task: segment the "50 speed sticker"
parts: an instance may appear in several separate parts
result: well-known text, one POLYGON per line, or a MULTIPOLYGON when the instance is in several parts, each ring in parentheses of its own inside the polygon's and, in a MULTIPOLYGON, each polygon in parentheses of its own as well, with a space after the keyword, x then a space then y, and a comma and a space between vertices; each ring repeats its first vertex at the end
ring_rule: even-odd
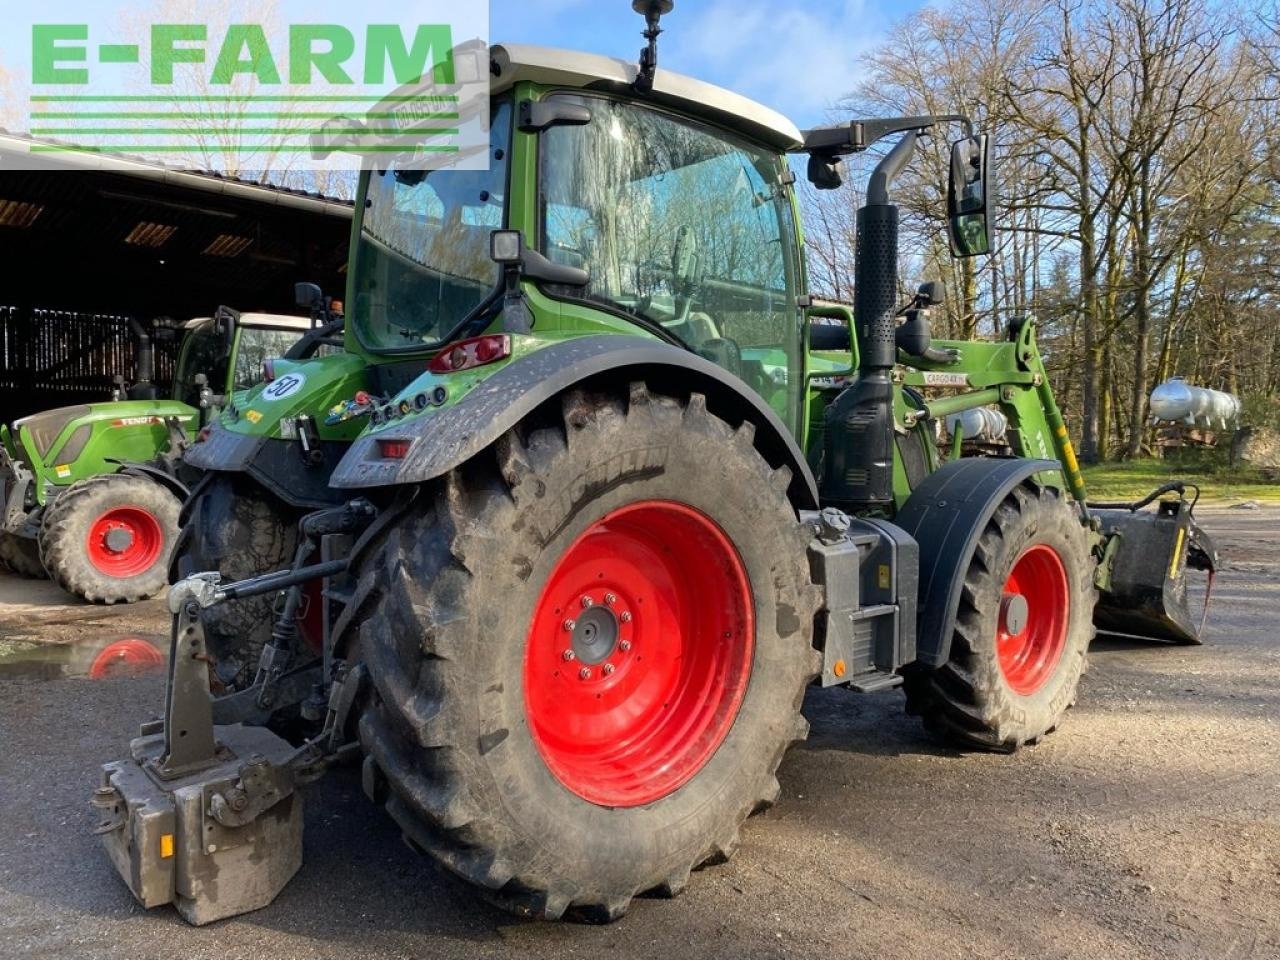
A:
POLYGON ((285 399, 294 395, 300 391, 305 384, 305 375, 295 372, 290 372, 276 380, 262 393, 262 399, 271 402, 285 399))

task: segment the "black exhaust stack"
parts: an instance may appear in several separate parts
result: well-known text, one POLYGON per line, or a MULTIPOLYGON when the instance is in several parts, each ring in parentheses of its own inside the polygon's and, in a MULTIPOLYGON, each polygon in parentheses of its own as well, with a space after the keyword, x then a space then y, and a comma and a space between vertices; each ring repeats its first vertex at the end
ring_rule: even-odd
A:
POLYGON ((130 323, 135 337, 136 365, 135 382, 128 392, 130 400, 153 400, 158 397, 154 383, 155 375, 155 346, 150 332, 135 319, 130 318, 130 323))
POLYGON ((917 134, 909 131, 877 166, 868 184, 867 203, 857 212, 857 240, 855 270, 855 322, 860 361, 857 380, 827 408, 825 428, 825 468, 822 487, 823 501, 851 513, 887 508, 892 502, 894 429, 892 371, 896 360, 895 327, 898 295, 897 284, 899 209, 889 201, 889 186, 913 153, 917 134))

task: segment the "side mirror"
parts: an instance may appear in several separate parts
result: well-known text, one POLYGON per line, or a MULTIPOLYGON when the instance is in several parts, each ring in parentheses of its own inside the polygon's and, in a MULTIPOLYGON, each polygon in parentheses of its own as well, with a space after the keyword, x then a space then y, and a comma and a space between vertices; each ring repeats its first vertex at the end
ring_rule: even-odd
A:
POLYGON ((990 253, 991 247, 991 221, 995 205, 995 195, 990 140, 986 133, 955 142, 952 147, 948 193, 948 222, 952 253, 955 258, 966 258, 990 253))
POLYGON ((226 353, 229 355, 233 349, 236 330, 239 314, 231 308, 224 306, 219 306, 215 312, 214 320, 216 332, 224 341, 226 353))
POLYGON ((810 154, 808 161, 807 174, 809 181, 817 190, 826 191, 839 189, 844 184, 844 165, 842 160, 838 155, 814 152, 810 154))
POLYGON ((310 309, 322 303, 324 296, 321 287, 313 283, 302 282, 295 284, 295 302, 298 307, 310 309))
POLYGON ((510 295, 514 290, 514 285, 521 278, 557 285, 584 288, 590 285, 590 275, 587 270, 560 264, 550 260, 537 251, 525 246, 522 232, 513 230, 495 230, 490 233, 490 255, 492 260, 503 268, 507 281, 507 290, 510 295))

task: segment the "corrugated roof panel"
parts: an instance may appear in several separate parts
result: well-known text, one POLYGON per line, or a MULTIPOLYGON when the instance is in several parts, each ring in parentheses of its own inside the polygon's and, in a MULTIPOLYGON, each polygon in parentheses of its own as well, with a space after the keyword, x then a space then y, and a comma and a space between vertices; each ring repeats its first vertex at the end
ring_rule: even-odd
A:
POLYGON ((220 234, 204 249, 203 254, 211 256, 232 259, 241 255, 252 245, 253 240, 249 237, 226 234, 220 234))
POLYGON ((145 221, 140 221, 125 238, 124 242, 131 245, 155 248, 163 247, 176 233, 179 228, 175 226, 145 221))
POLYGON ((23 228, 30 227, 39 217, 45 208, 37 204, 11 200, 0 199, 0 226, 23 228))

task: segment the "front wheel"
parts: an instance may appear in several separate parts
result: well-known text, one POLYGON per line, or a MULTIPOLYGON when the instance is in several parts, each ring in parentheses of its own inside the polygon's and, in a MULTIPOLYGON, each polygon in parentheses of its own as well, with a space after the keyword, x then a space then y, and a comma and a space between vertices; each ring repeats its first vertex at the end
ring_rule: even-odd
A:
POLYGON ((40 556, 51 578, 66 591, 98 604, 130 603, 154 597, 166 589, 168 560, 178 531, 179 500, 169 490, 147 478, 125 474, 92 477, 70 487, 45 513, 40 532, 40 556))
POLYGON ((905 677, 909 711, 921 715, 929 730, 960 746, 1007 751, 1038 741, 1057 726, 1066 710, 1074 704, 1088 646, 1093 636, 1092 615, 1096 594, 1085 528, 1057 490, 1027 483, 1015 488, 997 509, 980 536, 965 573, 948 662, 936 670, 911 669, 905 677))
POLYGON ((548 918, 615 919, 643 891, 679 893, 693 867, 730 856, 745 817, 772 802, 779 792, 776 770, 786 748, 808 730, 799 710, 804 690, 818 668, 812 630, 819 594, 807 577, 806 537, 787 498, 788 470, 772 470, 754 447, 750 425, 735 430, 709 412, 699 395, 684 401, 651 395, 638 384, 627 399, 576 394, 565 400, 564 419, 512 431, 491 454, 458 470, 413 502, 362 566, 356 600, 363 614, 352 657, 364 660, 374 685, 360 722, 368 790, 387 807, 413 844, 514 912, 548 918))
POLYGON ((40 559, 37 541, 7 532, 0 532, 0 568, 6 567, 16 575, 31 579, 47 579, 48 575, 40 559))
MULTIPOLYGON (((242 580, 290 567, 296 549, 298 516, 293 510, 248 478, 231 475, 217 475, 200 489, 188 509, 188 520, 175 555, 173 581, 197 572, 219 572, 226 583, 242 580)), ((241 690, 250 685, 255 677, 263 647, 270 640, 274 621, 274 595, 264 595, 213 606, 202 612, 202 621, 215 675, 226 690, 241 690)))

